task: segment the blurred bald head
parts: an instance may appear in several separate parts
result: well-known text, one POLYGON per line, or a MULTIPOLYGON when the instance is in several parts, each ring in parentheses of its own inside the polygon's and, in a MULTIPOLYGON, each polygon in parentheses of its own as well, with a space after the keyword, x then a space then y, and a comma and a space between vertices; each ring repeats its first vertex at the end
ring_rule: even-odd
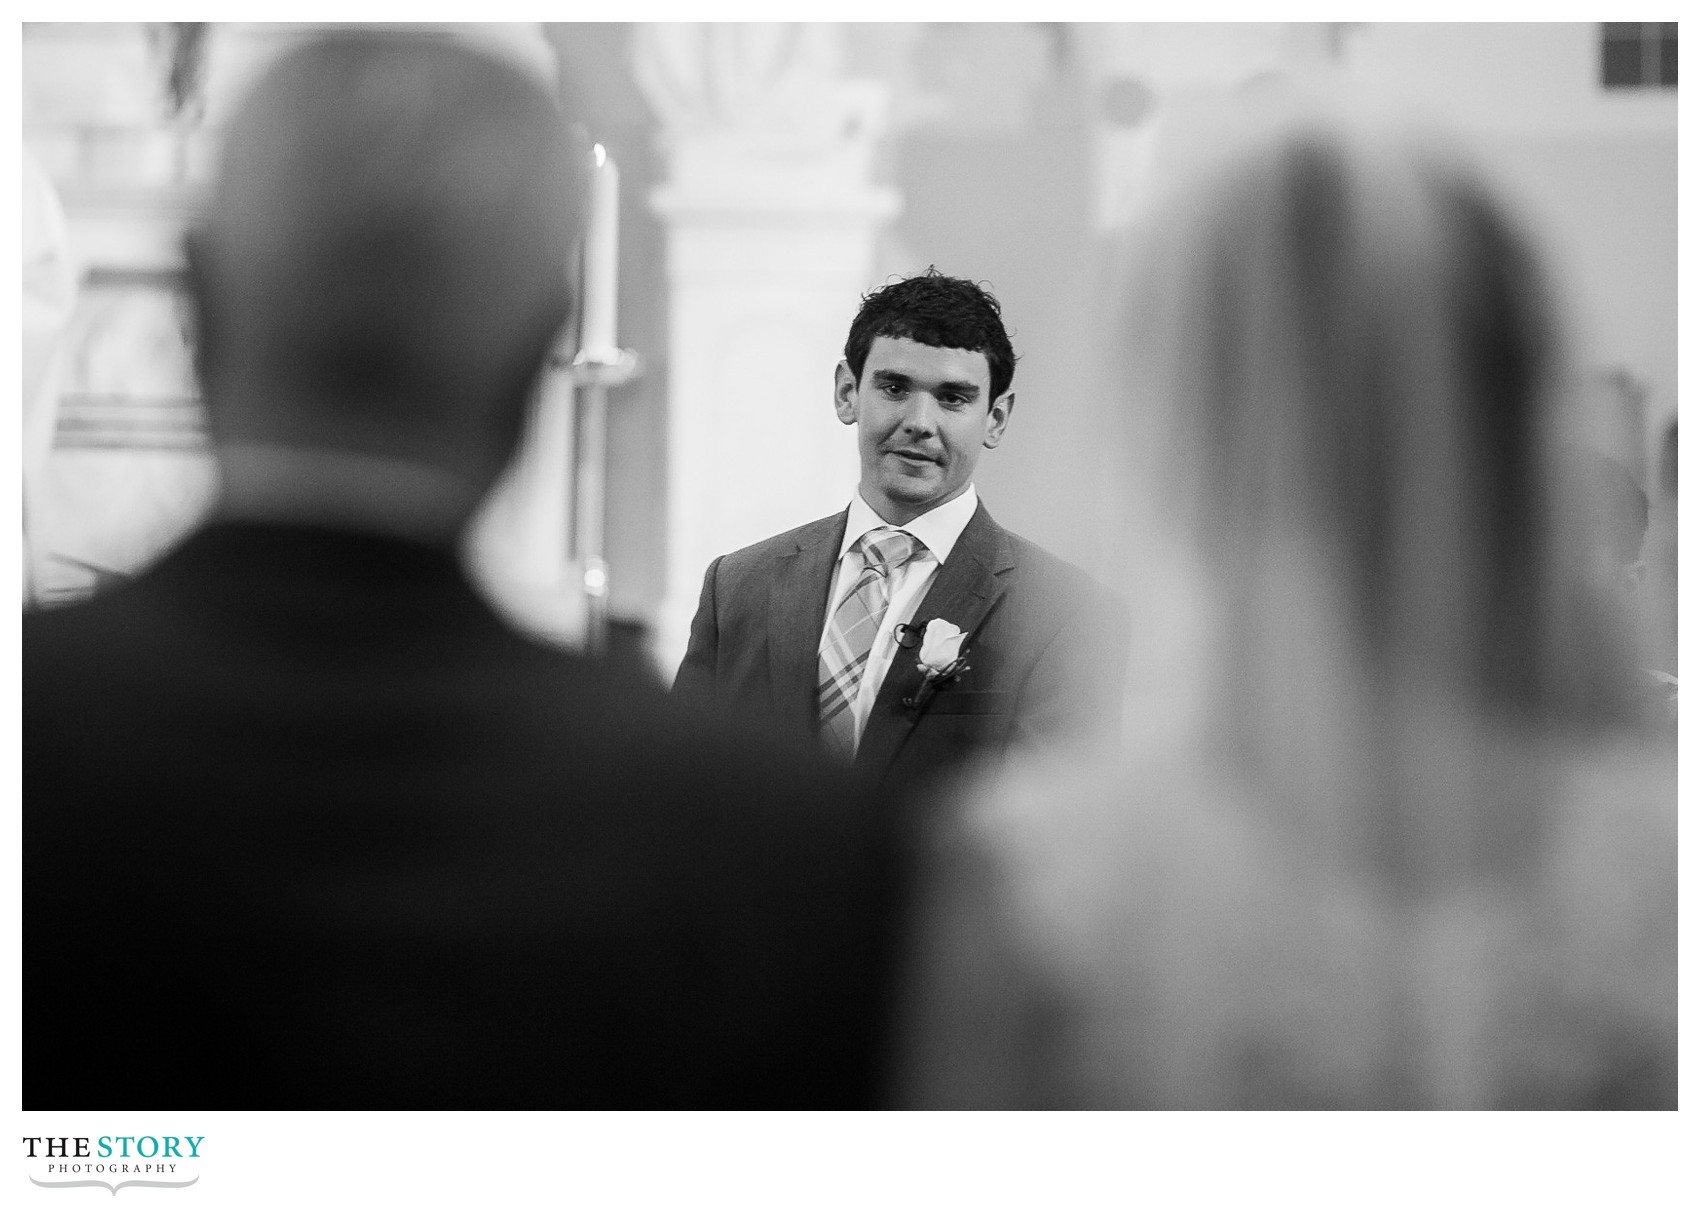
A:
POLYGON ((482 493, 513 451, 532 385, 570 310, 569 262, 582 221, 583 184, 567 125, 549 97, 531 78, 498 59, 439 36, 371 32, 340 35, 299 48, 282 59, 256 87, 228 131, 220 172, 206 214, 188 241, 192 283, 199 310, 198 356, 214 439, 219 448, 267 446, 404 461, 442 472, 482 493))

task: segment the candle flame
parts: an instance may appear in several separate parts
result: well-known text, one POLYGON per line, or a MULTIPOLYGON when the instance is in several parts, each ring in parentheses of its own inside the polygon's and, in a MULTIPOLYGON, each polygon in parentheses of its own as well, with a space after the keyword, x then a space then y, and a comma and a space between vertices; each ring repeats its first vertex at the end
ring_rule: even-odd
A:
POLYGON ((607 159, 607 154, 606 150, 602 144, 596 143, 593 147, 593 151, 596 167, 601 168, 605 163, 607 159))

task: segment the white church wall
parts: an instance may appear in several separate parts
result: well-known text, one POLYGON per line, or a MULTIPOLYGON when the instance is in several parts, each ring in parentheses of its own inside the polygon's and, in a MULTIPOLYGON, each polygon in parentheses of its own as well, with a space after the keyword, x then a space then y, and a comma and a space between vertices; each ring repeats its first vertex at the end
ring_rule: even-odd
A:
MULTIPOLYGON (((1071 27, 1064 52, 1022 126, 994 135, 940 123, 903 132, 897 181, 906 194, 906 211, 895 231, 920 264, 937 248, 1001 286, 1025 359, 1017 376, 1019 406, 1008 443, 984 464, 982 479, 1006 505, 999 518, 1098 572, 1105 558, 1093 485, 1107 474, 1080 438, 1108 422, 1119 401, 1108 349, 1114 330, 1089 332, 1092 314, 1114 301, 1098 259, 1115 231, 1136 217, 1182 149, 1163 143, 1164 116, 1267 75, 1335 74, 1386 102, 1410 120, 1449 130, 1499 184, 1544 248, 1584 366, 1627 368, 1650 389, 1643 443, 1650 449, 1676 406, 1676 106, 1674 90, 1606 91, 1599 84, 1598 24, 1236 24, 1086 25, 1071 27), (1089 231, 1066 199, 1072 189, 1091 198, 1089 231), (1039 215, 1015 239, 1010 214, 1039 215), (1060 97, 1073 94, 1077 111, 1059 119, 1060 97), (997 197, 996 207, 980 207, 971 193, 997 197), (971 181, 954 200, 946 192, 971 181)), ((988 56, 994 40, 957 38, 945 37, 992 79, 1022 79, 988 56)))
POLYGON ((1344 68, 1354 79, 1412 101, 1459 133, 1520 209, 1542 242, 1572 321, 1580 357, 1590 366, 1623 366, 1649 388, 1645 440, 1648 452, 1676 407, 1677 102, 1675 89, 1603 89, 1600 84, 1600 26, 1590 22, 1379 24, 1351 28, 1345 40, 1344 68))

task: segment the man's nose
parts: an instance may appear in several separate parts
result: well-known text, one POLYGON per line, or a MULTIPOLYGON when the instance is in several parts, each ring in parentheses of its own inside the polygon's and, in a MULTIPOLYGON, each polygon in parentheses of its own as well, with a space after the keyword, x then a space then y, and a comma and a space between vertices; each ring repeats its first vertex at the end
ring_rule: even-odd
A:
POLYGON ((918 391, 912 394, 903 418, 903 427, 906 432, 917 435, 931 435, 937 429, 937 403, 928 392, 918 391))

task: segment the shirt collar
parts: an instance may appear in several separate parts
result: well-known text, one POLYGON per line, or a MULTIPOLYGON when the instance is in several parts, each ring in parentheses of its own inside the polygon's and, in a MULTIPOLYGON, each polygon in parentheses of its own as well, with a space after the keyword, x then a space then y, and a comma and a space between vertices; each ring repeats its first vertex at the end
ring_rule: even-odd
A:
MULTIPOLYGON (((922 542, 941 564, 946 561, 963 531, 978 507, 978 499, 975 487, 971 482, 959 496, 913 519, 897 529, 906 531, 922 542)), ((868 505, 859 490, 853 496, 849 506, 846 530, 838 553, 840 558, 867 532, 878 528, 891 526, 868 505)))

